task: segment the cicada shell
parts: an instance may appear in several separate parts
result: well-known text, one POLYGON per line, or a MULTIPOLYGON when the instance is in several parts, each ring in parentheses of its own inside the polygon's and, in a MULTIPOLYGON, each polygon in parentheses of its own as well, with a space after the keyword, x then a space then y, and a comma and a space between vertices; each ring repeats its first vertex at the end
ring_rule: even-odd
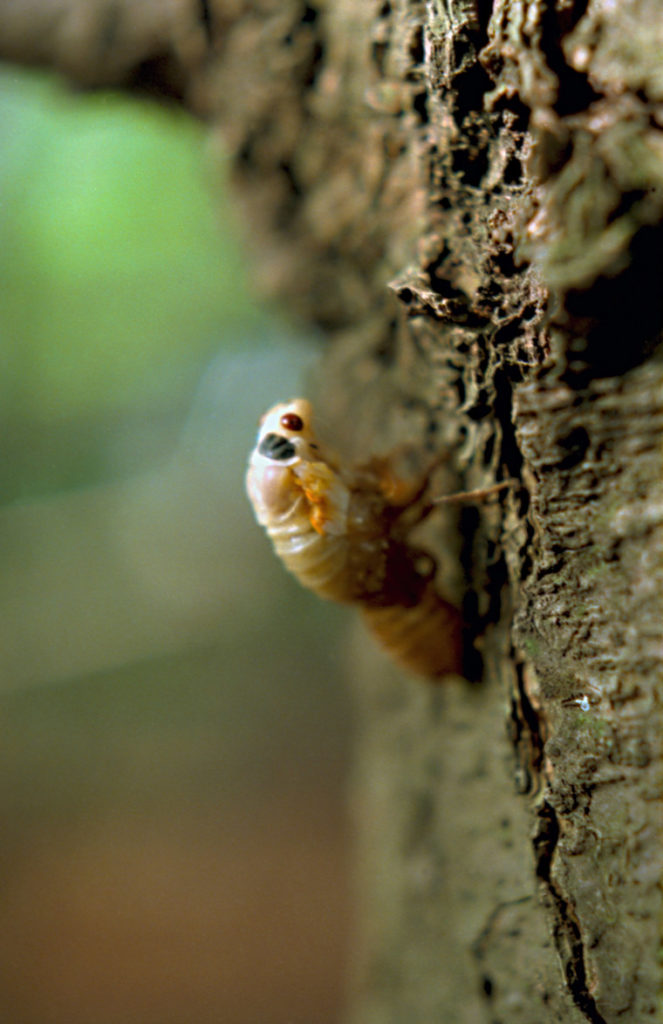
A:
POLYGON ((406 514, 412 501, 423 495, 424 484, 411 493, 397 487, 383 460, 376 459, 352 471, 341 467, 320 447, 313 430, 311 404, 302 398, 274 406, 262 418, 255 447, 251 454, 245 483, 257 520, 266 530, 280 559, 302 584, 324 598, 359 606, 370 629, 398 662, 408 670, 432 677, 462 672, 463 632, 460 612, 438 594, 435 584, 435 559, 410 543, 411 517, 406 514))

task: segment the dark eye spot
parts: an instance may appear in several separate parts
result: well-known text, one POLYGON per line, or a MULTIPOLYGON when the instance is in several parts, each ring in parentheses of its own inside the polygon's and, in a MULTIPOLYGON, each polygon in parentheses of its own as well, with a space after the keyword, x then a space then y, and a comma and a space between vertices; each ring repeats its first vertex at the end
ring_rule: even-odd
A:
POLYGON ((286 438, 278 434, 268 433, 261 441, 258 447, 258 452, 262 455, 276 461, 285 461, 295 456, 296 452, 295 446, 286 438))
POLYGON ((302 430, 304 426, 303 421, 300 416, 295 413, 285 413, 280 418, 280 424, 283 428, 294 432, 298 432, 302 430))

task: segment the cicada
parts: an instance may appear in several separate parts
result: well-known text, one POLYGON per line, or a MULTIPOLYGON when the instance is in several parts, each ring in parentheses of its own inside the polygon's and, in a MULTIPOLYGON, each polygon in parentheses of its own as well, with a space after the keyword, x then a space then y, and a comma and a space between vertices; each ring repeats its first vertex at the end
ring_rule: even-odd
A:
POLYGON ((251 454, 245 484, 258 522, 265 528, 281 561, 305 586, 323 598, 358 606, 366 623, 392 657, 409 671, 435 678, 463 671, 463 623, 460 611, 438 593, 435 582, 436 562, 430 553, 411 543, 410 535, 415 525, 428 513, 433 505, 425 500, 429 475, 408 486, 396 479, 387 459, 376 458, 349 470, 322 449, 314 434, 311 404, 300 398, 272 407, 261 419, 256 444, 251 454))

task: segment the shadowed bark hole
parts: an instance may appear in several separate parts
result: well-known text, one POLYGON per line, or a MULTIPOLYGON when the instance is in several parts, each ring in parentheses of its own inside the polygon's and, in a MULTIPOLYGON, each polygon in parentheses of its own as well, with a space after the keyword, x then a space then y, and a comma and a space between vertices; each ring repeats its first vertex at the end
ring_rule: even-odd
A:
POLYGON ((418 115, 422 124, 426 124, 429 122, 428 107, 428 99, 427 92, 424 90, 416 94, 413 101, 413 108, 418 115))
POLYGON ((465 149, 459 148, 454 151, 452 158, 452 170, 459 175, 464 183, 478 188, 488 168, 489 158, 487 150, 465 149))
POLYGON ((585 428, 581 427, 576 427, 566 436, 558 440, 558 445, 569 453, 558 463, 559 469, 566 470, 573 468, 582 462, 590 445, 590 438, 585 428))
POLYGON ((560 11, 558 7, 552 3, 544 5, 541 16, 541 49, 545 56, 547 63, 558 79, 558 93, 552 108, 562 117, 586 110, 601 95, 591 85, 586 75, 569 66, 561 45, 564 35, 570 32, 587 10, 587 0, 579 0, 566 10, 560 11))
POLYGON ((424 37, 424 29, 421 24, 415 30, 409 47, 409 51, 412 61, 415 66, 422 64, 425 56, 424 37))
POLYGON ((382 76, 385 72, 386 58, 389 51, 389 43, 382 41, 375 41, 372 45, 371 53, 373 62, 382 76))
POLYGON ((493 88, 493 82, 489 75, 480 63, 477 61, 467 68, 459 71, 454 75, 454 80, 457 117, 457 124, 461 124, 470 113, 483 111, 485 94, 493 88))
POLYGON ((128 88, 136 92, 145 94, 149 96, 170 99, 180 102, 184 100, 186 89, 186 82, 182 67, 173 53, 164 53, 142 61, 132 70, 127 83, 128 88))
POLYGON ((211 9, 209 0, 198 0, 199 4, 199 9, 200 19, 203 25, 205 33, 208 43, 211 43, 213 38, 213 22, 211 9))
POLYGON ((659 227, 645 227, 638 232, 631 245, 631 263, 617 278, 599 277, 587 291, 570 290, 566 296, 565 305, 576 337, 569 343, 569 366, 566 377, 578 383, 598 377, 619 375, 640 364, 657 346, 663 326, 663 293, 660 286, 663 275, 663 233, 659 227))

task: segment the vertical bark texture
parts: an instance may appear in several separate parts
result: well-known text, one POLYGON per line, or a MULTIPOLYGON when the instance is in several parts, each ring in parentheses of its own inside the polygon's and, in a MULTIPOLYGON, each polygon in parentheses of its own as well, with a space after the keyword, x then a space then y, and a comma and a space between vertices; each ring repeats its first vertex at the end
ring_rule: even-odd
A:
POLYGON ((437 451, 451 453, 445 487, 471 489, 511 476, 520 483, 489 504, 437 517, 428 535, 441 560, 440 586, 463 606, 485 660, 482 683, 451 682, 437 689, 402 679, 361 639, 355 657, 359 734, 355 786, 360 858, 361 939, 349 1019, 359 1024, 455 1022, 642 1022, 656 1019, 659 988, 661 844, 661 705, 663 594, 663 368, 659 347, 663 260, 663 20, 658 0, 377 0, 243 0, 21 3, 3 2, 0 51, 10 58, 51 64, 89 85, 137 86, 177 97, 221 131, 232 151, 253 254, 264 286, 330 335, 319 401, 328 430, 349 458, 414 440, 424 461, 437 451))

